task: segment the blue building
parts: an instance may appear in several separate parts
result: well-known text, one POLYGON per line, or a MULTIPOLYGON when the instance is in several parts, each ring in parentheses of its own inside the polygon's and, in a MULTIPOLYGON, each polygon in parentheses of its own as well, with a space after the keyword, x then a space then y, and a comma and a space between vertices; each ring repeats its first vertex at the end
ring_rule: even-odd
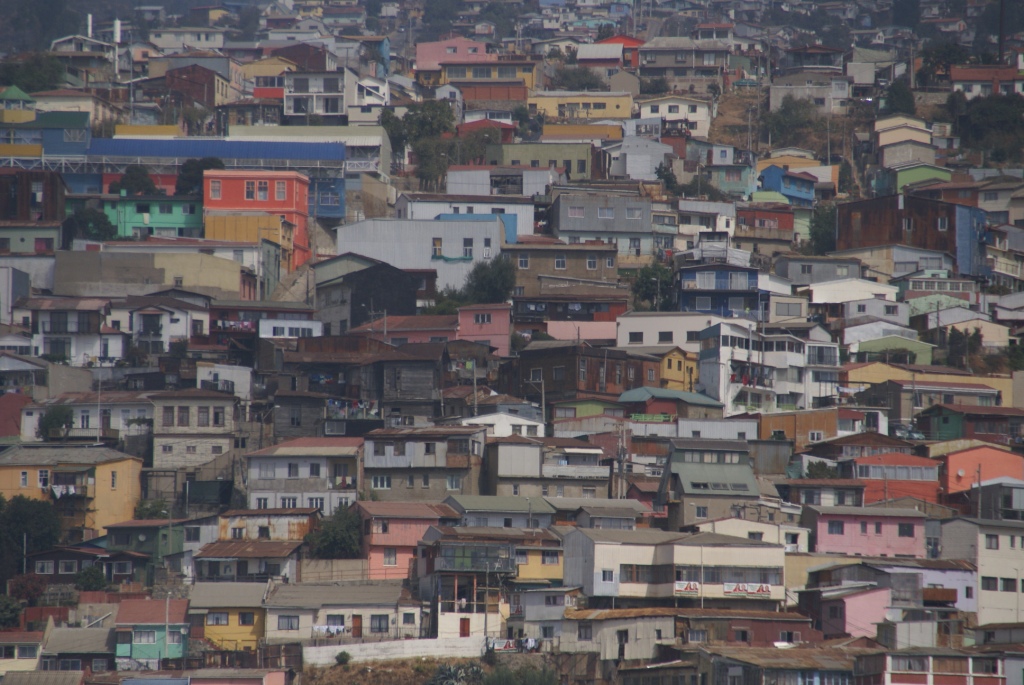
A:
POLYGON ((34 120, 17 123, 8 123, 0 122, 0 147, 11 145, 19 147, 5 149, 3 156, 15 156, 38 160, 41 167, 43 158, 54 156, 83 156, 91 142, 91 131, 88 112, 42 112, 36 114, 34 120))
POLYGON ((758 285, 758 272, 756 268, 722 264, 701 264, 681 267, 678 273, 680 311, 750 318, 767 317, 768 295, 760 291, 758 285))
POLYGON ((686 147, 686 161, 697 165, 697 171, 703 178, 720 190, 738 199, 747 199, 757 188, 757 175, 756 171, 757 155, 751 151, 739 149, 734 146, 712 143, 704 140, 690 139, 686 147))
POLYGON ((779 192, 788 199, 791 205, 795 206, 810 207, 814 205, 816 177, 808 173, 788 170, 776 165, 772 165, 763 169, 758 179, 762 190, 779 192))

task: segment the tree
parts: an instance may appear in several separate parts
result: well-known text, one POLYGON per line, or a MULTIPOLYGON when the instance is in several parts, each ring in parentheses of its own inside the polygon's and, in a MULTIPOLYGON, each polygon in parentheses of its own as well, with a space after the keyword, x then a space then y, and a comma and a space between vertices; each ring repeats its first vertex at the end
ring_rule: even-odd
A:
POLYGON ((18 495, 8 501, 0 497, 0 550, 5 551, 0 556, 0 588, 8 580, 20 572, 20 562, 23 552, 29 554, 51 548, 61 541, 61 520, 53 504, 47 501, 35 500, 18 495))
POLYGON ((436 190, 441 179, 447 173, 449 143, 439 138, 431 137, 416 140, 412 145, 412 151, 417 163, 416 174, 420 184, 420 188, 424 190, 436 190))
POLYGON ((141 500, 136 504, 133 517, 137 520, 143 520, 168 518, 168 505, 165 499, 158 499, 156 500, 141 500))
POLYGON ((198 159, 192 158, 185 161, 182 165, 176 181, 175 196, 201 195, 203 191, 203 179, 205 170, 218 169, 225 169, 225 164, 221 159, 212 157, 198 159))
POLYGON ((19 627, 22 608, 22 603, 12 597, 5 595, 0 595, 0 629, 13 628, 19 627))
POLYGON ((470 302, 483 304, 500 303, 506 302, 511 296, 515 286, 516 276, 516 268, 511 259, 504 255, 493 260, 477 262, 467 276, 463 291, 470 302))
POLYGON ((27 92, 36 92, 55 89, 64 83, 65 75, 64 67, 56 57, 42 53, 34 53, 18 61, 9 61, 0 63, 0 85, 15 85, 27 92))
POLYGON ((239 38, 244 41, 249 41, 254 39, 259 30, 260 24, 260 9, 255 5, 251 5, 240 9, 238 16, 237 30, 239 34, 239 38))
POLYGON ((814 255, 823 255, 833 252, 836 248, 836 232, 837 210, 835 205, 830 203, 825 203, 817 205, 813 212, 809 229, 811 250, 814 255))
POLYGON ((648 310, 659 311, 667 311, 671 309, 673 289, 673 271, 660 263, 654 263, 639 269, 631 287, 635 305, 644 302, 648 310))
POLYGON ((559 90, 580 91, 589 91, 604 90, 606 86, 605 82, 593 71, 584 67, 560 67, 555 70, 552 80, 552 87, 559 90))
POLYGON ((640 95, 653 95, 665 93, 670 90, 668 80, 664 77, 649 78, 641 79, 640 84, 640 95))
POLYGON ((826 462, 822 461, 813 461, 808 464, 806 477, 813 479, 838 479, 839 475, 837 467, 830 465, 826 462))
MULTIPOLYGON (((958 368, 963 368, 966 362, 968 350, 968 345, 967 336, 954 326, 949 328, 947 336, 947 365, 958 368)), ((937 332, 941 337, 941 329, 937 332)))
POLYGON ((454 132, 455 122, 454 114, 450 106, 445 101, 431 100, 426 102, 411 104, 403 118, 408 140, 414 142, 429 137, 437 137, 444 133, 454 132))
POLYGON ((73 425, 73 411, 71 407, 66 405, 55 405, 48 409, 40 418, 37 428, 37 437, 45 440, 56 435, 62 437, 66 436, 67 432, 73 425))
POLYGON ((763 119, 769 135, 770 142, 775 146, 797 145, 805 142, 809 134, 813 131, 818 119, 817 108, 811 100, 785 95, 778 110, 764 115, 763 119))
POLYGON ((361 557, 361 541, 362 519, 357 513, 346 508, 338 508, 331 517, 323 521, 318 529, 306 535, 305 541, 309 546, 310 552, 314 558, 323 559, 352 559, 361 557))
POLYGON ((102 570, 99 566, 94 565, 80 571, 75 577, 74 582, 75 588, 80 591, 97 591, 104 590, 108 585, 107 580, 102 570))
POLYGON ((909 86, 906 79, 901 78, 894 81, 889 87, 886 101, 885 112, 891 114, 897 114, 901 113, 916 116, 916 105, 913 93, 909 86))
POLYGON ((896 26, 905 27, 913 29, 917 26, 920 19, 920 0, 894 0, 892 4, 892 24, 896 26))
POLYGON ((64 220, 63 227, 66 235, 70 238, 75 238, 100 241, 113 240, 118 236, 117 228, 109 219, 103 211, 90 207, 83 207, 64 220))
POLYGON ((118 194, 123 190, 129 195, 157 195, 158 191, 155 184, 150 177, 147 169, 143 166, 134 164, 126 167, 125 172, 119 180, 110 184, 110 192, 114 194, 118 194))
POLYGON ((48 584, 45 579, 41 576, 33 574, 18 575, 11 579, 8 584, 8 590, 10 595, 15 598, 24 601, 30 606, 35 606, 37 601, 46 591, 48 584))
POLYGON ((939 74, 948 78, 950 65, 965 64, 970 56, 966 48, 955 42, 947 40, 943 41, 930 41, 921 52, 922 66, 918 73, 919 81, 924 85, 929 85, 935 82, 939 74))
POLYGON ((597 42, 611 38, 615 35, 615 29, 614 25, 605 23, 599 26, 596 39, 597 42))
POLYGON ((680 185, 676 176, 671 166, 660 162, 656 169, 656 177, 661 180, 667 192, 672 195, 680 195, 680 185))
POLYGON ((391 145, 392 153, 400 158, 404 157, 404 153, 408 140, 408 133, 403 119, 399 117, 390 109, 384 108, 381 112, 379 119, 379 123, 384 129, 388 136, 391 145))

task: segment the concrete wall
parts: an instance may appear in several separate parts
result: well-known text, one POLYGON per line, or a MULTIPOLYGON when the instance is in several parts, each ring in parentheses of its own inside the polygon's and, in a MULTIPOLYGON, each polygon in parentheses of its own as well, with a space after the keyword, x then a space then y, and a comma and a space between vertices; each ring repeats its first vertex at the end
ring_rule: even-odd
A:
POLYGON ((435 657, 439 654, 444 654, 446 658, 477 658, 483 655, 484 647, 484 638, 480 636, 467 638, 447 638, 364 643, 320 646, 311 646, 307 645, 303 647, 303 663, 307 666, 334 666, 336 654, 342 651, 349 652, 352 662, 403 659, 425 657, 435 657))
POLYGON ((313 582, 347 580, 363 580, 368 579, 368 562, 364 559, 301 559, 300 564, 302 582, 313 582))

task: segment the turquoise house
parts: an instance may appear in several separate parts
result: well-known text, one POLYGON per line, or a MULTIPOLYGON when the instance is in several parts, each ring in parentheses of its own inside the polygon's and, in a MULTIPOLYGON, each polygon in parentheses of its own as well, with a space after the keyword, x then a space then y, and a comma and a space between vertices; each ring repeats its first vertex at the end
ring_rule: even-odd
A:
POLYGON ((189 601, 182 599, 158 599, 124 599, 119 606, 115 627, 117 640, 115 654, 118 670, 159 670, 164 659, 179 660, 186 657, 189 633, 188 609, 189 601))
POLYGON ((109 194, 92 195, 68 195, 66 202, 68 216, 82 208, 89 207, 101 210, 116 227, 119 239, 144 239, 149 236, 203 238, 203 205, 201 196, 121 196, 109 194))

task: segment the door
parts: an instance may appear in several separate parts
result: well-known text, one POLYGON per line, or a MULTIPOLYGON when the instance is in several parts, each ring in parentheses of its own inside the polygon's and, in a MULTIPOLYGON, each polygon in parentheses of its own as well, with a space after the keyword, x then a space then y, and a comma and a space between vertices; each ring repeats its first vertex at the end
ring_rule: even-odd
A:
POLYGON ((236 575, 237 579, 248 575, 248 561, 236 561, 237 570, 236 575))
POLYGON ((361 615, 353 615, 352 620, 352 637, 357 638, 362 638, 362 619, 361 615))
POLYGON ((466 617, 460 618, 459 631, 460 637, 467 638, 465 637, 470 637, 470 618, 466 617))

